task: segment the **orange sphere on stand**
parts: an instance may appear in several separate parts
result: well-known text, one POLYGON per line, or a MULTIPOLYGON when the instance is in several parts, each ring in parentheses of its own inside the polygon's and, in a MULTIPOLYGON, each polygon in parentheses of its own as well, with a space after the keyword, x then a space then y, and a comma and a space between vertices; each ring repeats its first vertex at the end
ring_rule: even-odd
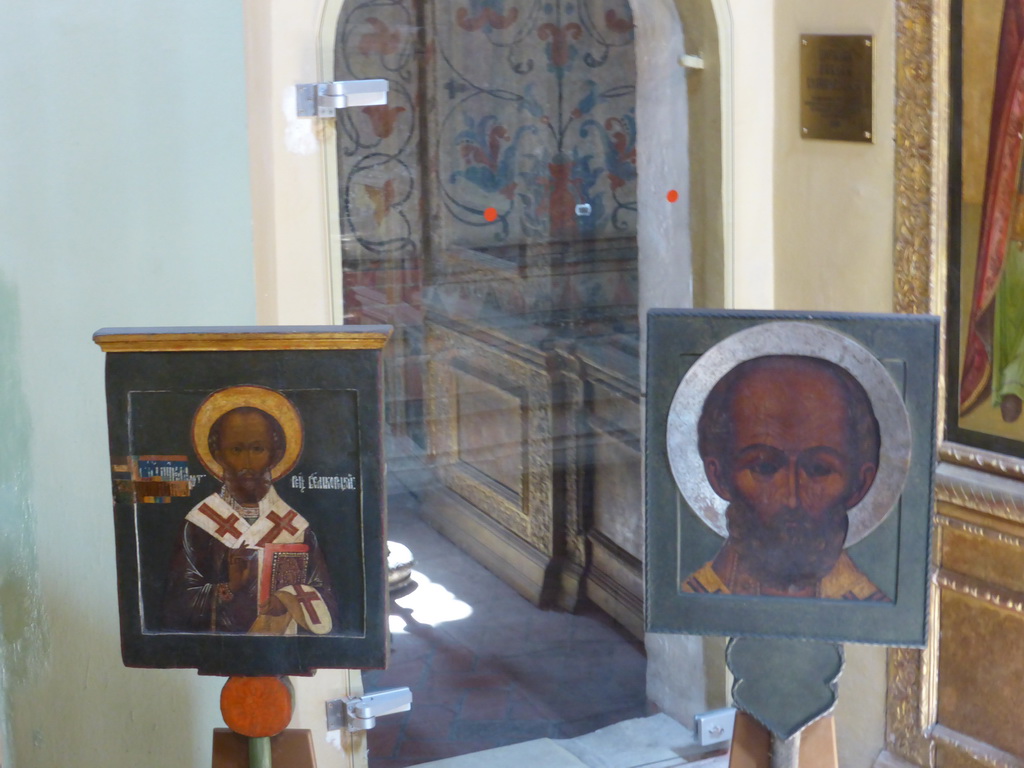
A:
POLYGON ((293 689, 286 677, 230 677, 221 692, 221 711, 225 722, 232 731, 251 738, 270 737, 278 734, 287 728, 293 714, 293 689))

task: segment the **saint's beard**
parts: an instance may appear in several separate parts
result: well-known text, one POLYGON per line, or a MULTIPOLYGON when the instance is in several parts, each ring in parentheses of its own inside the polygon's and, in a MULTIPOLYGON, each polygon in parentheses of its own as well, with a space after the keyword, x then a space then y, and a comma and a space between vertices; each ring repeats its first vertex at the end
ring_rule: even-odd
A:
POLYGON ((778 588, 803 587, 815 584, 831 571, 843 551, 849 522, 845 509, 839 505, 827 511, 821 521, 815 521, 809 514, 799 509, 781 512, 767 525, 761 522, 750 508, 739 501, 732 501, 727 512, 729 540, 738 549, 741 566, 761 582, 778 588))
POLYGON ((257 472, 250 470, 241 470, 237 472, 226 470, 224 474, 224 482, 229 492, 235 500, 245 504, 256 504, 267 495, 272 485, 272 476, 269 468, 261 472, 257 472))

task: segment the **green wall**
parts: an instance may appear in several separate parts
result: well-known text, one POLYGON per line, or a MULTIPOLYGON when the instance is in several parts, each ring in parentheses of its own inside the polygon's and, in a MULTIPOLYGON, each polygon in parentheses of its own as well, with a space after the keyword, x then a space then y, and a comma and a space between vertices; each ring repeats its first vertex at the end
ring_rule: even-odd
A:
POLYGON ((198 678, 193 671, 126 670, 120 661, 103 386, 103 355, 90 338, 102 326, 248 324, 255 318, 246 128, 242 14, 241 3, 179 2, 7 0, 0 4, 0 375, 0 682, 3 698, 4 767, 208 765, 211 728, 220 724, 217 702, 220 680, 198 678))

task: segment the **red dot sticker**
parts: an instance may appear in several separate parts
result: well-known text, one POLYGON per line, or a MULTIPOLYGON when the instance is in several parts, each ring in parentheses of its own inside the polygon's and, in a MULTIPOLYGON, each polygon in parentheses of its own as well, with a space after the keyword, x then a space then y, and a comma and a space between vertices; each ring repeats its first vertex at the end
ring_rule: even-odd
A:
POLYGON ((498 217, 498 211, 493 207, 488 207, 484 212, 484 217, 486 221, 491 222, 495 221, 498 217))
POLYGON ((678 201, 679 195, 677 190, 673 189, 668 191, 666 198, 669 203, 674 203, 678 201))

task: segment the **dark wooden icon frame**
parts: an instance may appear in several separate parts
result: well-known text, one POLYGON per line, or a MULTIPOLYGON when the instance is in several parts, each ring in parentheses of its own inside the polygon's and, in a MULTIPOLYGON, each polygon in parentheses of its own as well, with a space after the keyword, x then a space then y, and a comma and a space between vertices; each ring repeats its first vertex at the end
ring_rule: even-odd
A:
POLYGON ((234 675, 310 674, 318 668, 380 668, 387 664, 386 502, 382 432, 382 350, 392 331, 387 325, 305 327, 102 329, 93 338, 106 353, 106 385, 123 661, 129 667, 194 668, 203 674, 234 675), (283 501, 301 514, 316 533, 337 601, 337 617, 329 633, 278 635, 168 629, 161 608, 170 578, 168 564, 187 512, 220 487, 193 447, 191 421, 200 404, 212 393, 234 387, 264 388, 282 394, 300 413, 303 444, 296 463, 272 485, 283 501))

